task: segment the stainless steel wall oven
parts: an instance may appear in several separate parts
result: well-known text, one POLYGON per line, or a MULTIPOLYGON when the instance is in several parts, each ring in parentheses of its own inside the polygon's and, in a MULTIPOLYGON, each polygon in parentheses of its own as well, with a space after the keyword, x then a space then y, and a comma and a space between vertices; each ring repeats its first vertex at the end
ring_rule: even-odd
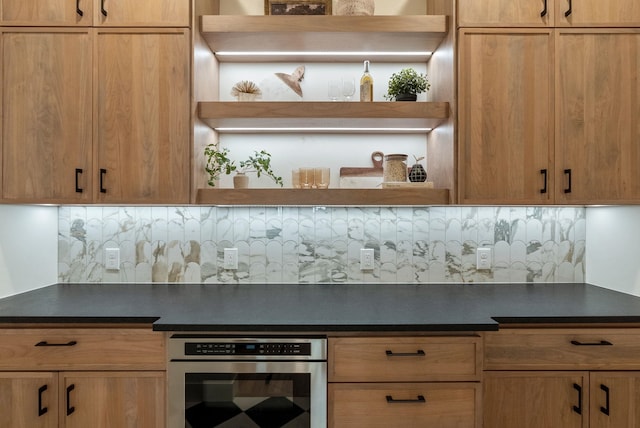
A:
POLYGON ((287 337, 263 336, 241 337, 206 334, 174 334, 169 338, 168 397, 168 428, 327 428, 327 410, 326 337, 287 337))

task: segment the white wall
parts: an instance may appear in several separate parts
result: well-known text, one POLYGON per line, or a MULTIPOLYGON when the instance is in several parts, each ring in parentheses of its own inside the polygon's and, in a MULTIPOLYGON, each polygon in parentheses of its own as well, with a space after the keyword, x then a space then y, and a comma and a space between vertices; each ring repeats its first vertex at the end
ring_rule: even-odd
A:
POLYGON ((55 283, 57 282, 58 251, 57 252, 58 211, 57 207, 0 205, 0 297, 4 297, 55 283))
POLYGON ((586 216, 587 221, 586 278, 587 282, 596 285, 635 295, 640 296, 640 207, 636 206, 628 207, 600 207, 588 208, 586 216))

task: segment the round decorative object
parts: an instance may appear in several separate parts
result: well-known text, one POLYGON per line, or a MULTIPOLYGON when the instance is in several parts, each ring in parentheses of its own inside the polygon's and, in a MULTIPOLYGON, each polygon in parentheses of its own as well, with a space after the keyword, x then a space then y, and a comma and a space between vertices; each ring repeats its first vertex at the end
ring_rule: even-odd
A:
POLYGON ((375 0, 337 0, 336 9, 336 15, 363 15, 368 16, 374 14, 375 6, 375 0))
POLYGON ((409 175, 409 181, 414 182, 425 182, 427 178, 427 174, 426 171, 421 164, 415 164, 410 168, 409 175))

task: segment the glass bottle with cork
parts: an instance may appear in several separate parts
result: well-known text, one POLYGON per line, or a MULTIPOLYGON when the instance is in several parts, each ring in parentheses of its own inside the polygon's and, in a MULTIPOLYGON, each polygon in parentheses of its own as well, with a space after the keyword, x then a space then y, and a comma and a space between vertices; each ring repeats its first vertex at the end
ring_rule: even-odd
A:
POLYGON ((366 60, 364 63, 364 73, 361 78, 360 83, 360 102, 373 102, 373 78, 371 75, 369 70, 370 66, 370 61, 366 60))

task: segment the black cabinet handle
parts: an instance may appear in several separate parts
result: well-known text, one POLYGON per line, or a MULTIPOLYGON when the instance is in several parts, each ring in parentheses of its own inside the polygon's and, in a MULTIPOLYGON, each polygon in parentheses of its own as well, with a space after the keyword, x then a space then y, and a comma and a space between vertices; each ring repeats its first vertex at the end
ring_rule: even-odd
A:
POLYGON ((387 395, 386 398, 387 403, 425 403, 426 401, 425 397, 422 395, 418 395, 416 399, 394 399, 392 395, 387 395))
POLYGON ((573 387, 573 388, 578 391, 578 406, 573 406, 573 411, 581 416, 582 412, 582 404, 583 400, 582 391, 582 387, 574 382, 573 387))
POLYGON ((386 350, 386 355, 389 357, 399 357, 420 356, 424 356, 426 355, 424 351, 422 350, 418 350, 414 353, 394 353, 394 352, 390 350, 386 350))
POLYGON ((564 193, 567 194, 567 193, 571 193, 572 189, 572 173, 571 169, 565 169, 564 172, 565 176, 566 174, 568 178, 568 187, 564 189, 564 193))
POLYGON ((79 185, 79 178, 82 173, 83 173, 83 169, 77 168, 75 170, 75 192, 77 193, 81 193, 84 191, 83 190, 79 185))
POLYGON ((572 0, 568 0, 569 7, 567 11, 564 14, 565 17, 569 17, 572 13, 572 0))
POLYGON ((68 416, 75 412, 75 407, 71 406, 70 405, 70 398, 71 392, 75 389, 75 385, 71 383, 66 389, 66 415, 68 416))
POLYGON ((84 15, 84 13, 80 8, 80 0, 76 0, 76 13, 81 17, 85 16, 84 15))
POLYGON ((107 170, 105 169, 100 169, 100 178, 99 182, 100 189, 100 193, 107 193, 107 191, 104 186, 104 179, 107 172, 107 170))
POLYGON ((548 185, 548 170, 546 169, 541 169, 540 172, 543 175, 544 179, 544 186, 540 191, 541 194, 545 194, 547 193, 548 185))
POLYGON ((548 11, 548 9, 547 0, 544 0, 544 7, 541 13, 540 14, 541 17, 545 17, 547 15, 548 11))
POLYGON ((103 16, 107 17, 108 14, 105 8, 105 0, 101 0, 101 12, 103 16))
POLYGON ((35 344, 35 346, 40 347, 69 347, 77 345, 77 341, 70 341, 66 343, 49 343, 46 341, 42 341, 35 344))
POLYGON ((610 415, 610 391, 608 387, 602 384, 601 383, 600 388, 600 389, 605 392, 605 395, 606 403, 605 407, 600 407, 600 411, 604 414, 608 416, 610 415))
POLYGON ((598 342, 580 342, 576 340, 571 340, 571 344, 575 346, 612 346, 614 345, 610 342, 605 340, 602 340, 598 342))
POLYGON ((48 408, 42 406, 42 395, 47 389, 47 385, 42 385, 38 390, 38 416, 42 416, 48 412, 48 408))

